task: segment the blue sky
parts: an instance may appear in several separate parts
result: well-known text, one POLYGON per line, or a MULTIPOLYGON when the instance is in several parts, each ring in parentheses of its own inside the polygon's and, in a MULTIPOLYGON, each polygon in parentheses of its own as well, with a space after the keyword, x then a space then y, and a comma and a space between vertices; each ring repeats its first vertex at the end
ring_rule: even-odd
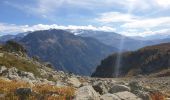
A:
POLYGON ((60 29, 90 29, 94 30, 113 31, 122 34, 130 36, 146 36, 156 34, 170 34, 170 0, 0 0, 0 35, 17 33, 29 31, 41 30, 53 28, 60 29))

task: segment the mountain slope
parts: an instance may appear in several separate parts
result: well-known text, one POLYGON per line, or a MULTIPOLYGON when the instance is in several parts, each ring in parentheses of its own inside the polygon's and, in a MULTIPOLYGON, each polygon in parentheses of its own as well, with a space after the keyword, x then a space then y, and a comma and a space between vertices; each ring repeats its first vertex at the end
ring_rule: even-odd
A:
POLYGON ((167 34, 163 33, 165 34, 161 33, 160 34, 156 34, 144 37, 149 40, 154 40, 163 39, 170 38, 170 34, 166 33, 167 34))
POLYGON ((79 36, 86 37, 91 37, 96 39, 107 45, 114 47, 119 48, 123 50, 135 50, 145 46, 148 45, 152 44, 152 41, 143 41, 139 39, 134 39, 130 37, 125 36, 112 32, 97 31, 87 30, 78 30, 73 32, 79 35, 79 36))
POLYGON ((24 32, 26 33, 21 33, 14 35, 9 35, 11 34, 7 35, 0 36, 0 43, 4 43, 8 41, 9 40, 16 40, 17 41, 21 39, 29 33, 30 32, 24 32))
MULTIPOLYGON (((119 69, 119 76, 124 76, 128 75, 130 76, 142 74, 145 75, 154 73, 159 72, 162 70, 170 68, 170 43, 163 43, 165 44, 161 44, 153 46, 149 46, 138 50, 133 52, 125 52, 121 54, 121 57, 119 69)), ((116 71, 117 58, 118 54, 114 54, 105 59, 100 63, 102 64, 98 66, 96 70, 92 75, 94 77, 115 77, 117 72, 116 71)))
POLYGON ((66 31, 62 30, 46 30, 44 31, 38 31, 31 33, 30 33, 22 39, 21 40, 20 42, 25 45, 25 46, 27 49, 30 56, 35 56, 33 55, 39 56, 42 60, 51 62, 58 70, 62 70, 78 74, 86 75, 90 75, 95 69, 95 67, 99 64, 100 60, 107 56, 109 54, 116 50, 116 49, 113 48, 105 45, 101 43, 94 39, 90 38, 85 38, 77 36, 74 35, 66 31))

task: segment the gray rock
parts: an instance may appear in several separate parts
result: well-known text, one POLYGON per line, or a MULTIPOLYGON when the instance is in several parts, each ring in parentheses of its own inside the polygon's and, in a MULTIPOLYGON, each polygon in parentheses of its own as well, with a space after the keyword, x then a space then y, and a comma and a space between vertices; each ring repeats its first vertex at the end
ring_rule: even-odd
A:
POLYGON ((111 89, 110 88, 109 93, 114 93, 126 91, 130 91, 130 88, 124 85, 120 85, 116 84, 114 85, 113 85, 111 89))
POLYGON ((15 75, 8 75, 7 79, 8 78, 11 80, 21 80, 21 78, 19 76, 15 75))
POLYGON ((97 83, 93 85, 94 90, 99 93, 102 94, 104 94, 108 92, 108 91, 105 86, 106 85, 101 82, 97 82, 97 83))
POLYGON ((4 57, 4 53, 0 53, 0 56, 1 58, 4 57))
POLYGON ((18 75, 23 78, 25 78, 23 77, 27 78, 31 80, 35 80, 35 78, 34 74, 30 73, 31 72, 18 71, 18 75))
POLYGON ((126 91, 122 92, 120 92, 113 94, 117 96, 122 100, 142 100, 142 99, 138 97, 134 94, 130 92, 126 91))
POLYGON ((13 75, 18 76, 17 71, 18 73, 18 69, 15 68, 15 67, 11 67, 13 68, 8 69, 8 75, 13 75))
POLYGON ((135 93, 136 95, 144 100, 152 100, 149 94, 149 92, 141 91, 135 91, 138 93, 135 93))
POLYGON ((42 84, 47 84, 52 85, 56 85, 56 83, 52 81, 48 81, 47 79, 42 79, 40 80, 42 84))
POLYGON ((30 88, 19 88, 16 90, 16 94, 19 95, 31 95, 32 91, 32 89, 30 88))
POLYGON ((121 100, 119 97, 113 94, 108 93, 103 95, 100 97, 100 100, 121 100))
POLYGON ((82 86, 86 86, 90 84, 87 82, 83 82, 80 87, 82 86))
POLYGON ((27 83, 32 87, 35 86, 34 83, 35 82, 38 80, 30 80, 29 78, 23 77, 25 78, 21 78, 21 81, 23 81, 27 83))
POLYGON ((100 96, 93 88, 92 86, 84 86, 80 88, 76 91, 76 94, 74 100, 100 100, 99 96, 100 96))
POLYGON ((57 87, 62 87, 66 86, 65 83, 61 82, 62 81, 57 81, 56 84, 57 87))
POLYGON ((5 98, 6 94, 3 93, 2 95, 0 92, 0 99, 5 98))
POLYGON ((8 78, 12 80, 20 80, 22 78, 19 77, 17 71, 18 73, 18 69, 17 69, 14 67, 10 68, 5 72, 5 73, 8 78))
POLYGON ((2 75, 4 71, 8 70, 7 69, 5 66, 1 66, 0 69, 0 74, 2 75))
POLYGON ((132 82, 130 82, 129 85, 131 89, 132 94, 133 93, 144 100, 151 100, 151 99, 149 94, 150 93, 145 90, 144 89, 140 84, 139 86, 139 83, 134 81, 132 82))
POLYGON ((16 94, 19 96, 19 100, 27 100, 29 96, 33 93, 31 88, 19 88, 16 90, 16 94))
POLYGON ((68 79, 68 83, 72 85, 72 86, 77 88, 81 86, 81 83, 80 82, 77 78, 73 77, 75 78, 70 78, 68 79))
POLYGON ((138 91, 143 89, 141 85, 137 84, 139 83, 134 81, 132 82, 130 82, 129 85, 131 89, 132 92, 138 91))

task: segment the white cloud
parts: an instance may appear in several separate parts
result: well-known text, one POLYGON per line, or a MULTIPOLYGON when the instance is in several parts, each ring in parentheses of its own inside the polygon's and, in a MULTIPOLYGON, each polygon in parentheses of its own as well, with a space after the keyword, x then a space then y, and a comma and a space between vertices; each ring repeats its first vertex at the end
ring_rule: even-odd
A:
POLYGON ((143 29, 149 28, 164 27, 170 27, 170 17, 160 17, 158 18, 153 18, 143 19, 139 19, 129 22, 126 23, 121 26, 121 27, 128 28, 140 28, 138 29, 142 28, 140 29, 144 28, 143 29))
POLYGON ((163 27, 170 27, 170 17, 165 17, 149 18, 144 18, 141 16, 135 16, 131 14, 126 14, 118 12, 105 12, 107 13, 103 13, 99 15, 99 18, 95 18, 95 20, 99 22, 111 24, 114 23, 121 23, 123 24, 119 27, 128 28, 141 28, 145 29, 148 28, 163 27))
POLYGON ((40 24, 35 25, 31 26, 27 25, 18 25, 8 24, 0 23, 0 31, 1 35, 8 34, 14 34, 22 32, 33 31, 41 30, 56 29, 70 29, 74 30, 78 29, 91 30, 106 31, 114 31, 117 29, 110 27, 104 26, 100 27, 96 27, 91 25, 85 26, 77 26, 73 25, 63 26, 55 24, 50 25, 40 24))
POLYGON ((168 28, 169 30, 170 24, 170 18, 169 16, 161 17, 155 17, 155 18, 147 16, 136 16, 132 14, 129 14, 117 12, 107 12, 105 13, 100 14, 98 18, 95 18, 96 21, 101 22, 104 24, 113 25, 116 23, 119 23, 119 26, 117 26, 118 32, 125 35, 131 36, 136 35, 145 36, 155 34, 163 34, 167 32, 169 32, 170 35, 170 31, 167 31, 168 28), (155 30, 156 28, 156 32, 155 30))
POLYGON ((11 33, 24 32, 26 28, 27 30, 28 26, 29 25, 25 25, 17 26, 13 24, 8 24, 0 23, 0 32, 2 36, 4 32, 6 34, 7 33, 11 33))
POLYGON ((157 4, 161 7, 166 8, 170 8, 170 0, 155 0, 157 4))

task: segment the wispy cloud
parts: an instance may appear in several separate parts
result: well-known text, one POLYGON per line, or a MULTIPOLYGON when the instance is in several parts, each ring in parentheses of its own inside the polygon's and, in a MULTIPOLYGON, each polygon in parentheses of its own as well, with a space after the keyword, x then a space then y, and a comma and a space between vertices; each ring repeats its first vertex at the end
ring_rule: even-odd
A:
POLYGON ((119 31, 119 32, 124 34, 127 35, 148 35, 150 32, 150 35, 155 33, 156 34, 161 33, 162 31, 163 35, 166 31, 164 31, 170 27, 170 17, 168 16, 158 17, 142 16, 137 16, 132 14, 116 12, 108 12, 100 14, 98 18, 95 18, 95 20, 101 23, 102 22, 104 24, 114 25, 116 23, 120 23, 118 27, 118 28, 123 29, 119 31), (122 31, 123 30, 123 33, 122 31))
POLYGON ((144 28, 142 29, 150 28, 165 27, 170 27, 170 17, 161 17, 157 18, 153 18, 139 19, 129 22, 126 23, 121 26, 121 27, 128 28, 144 28))

